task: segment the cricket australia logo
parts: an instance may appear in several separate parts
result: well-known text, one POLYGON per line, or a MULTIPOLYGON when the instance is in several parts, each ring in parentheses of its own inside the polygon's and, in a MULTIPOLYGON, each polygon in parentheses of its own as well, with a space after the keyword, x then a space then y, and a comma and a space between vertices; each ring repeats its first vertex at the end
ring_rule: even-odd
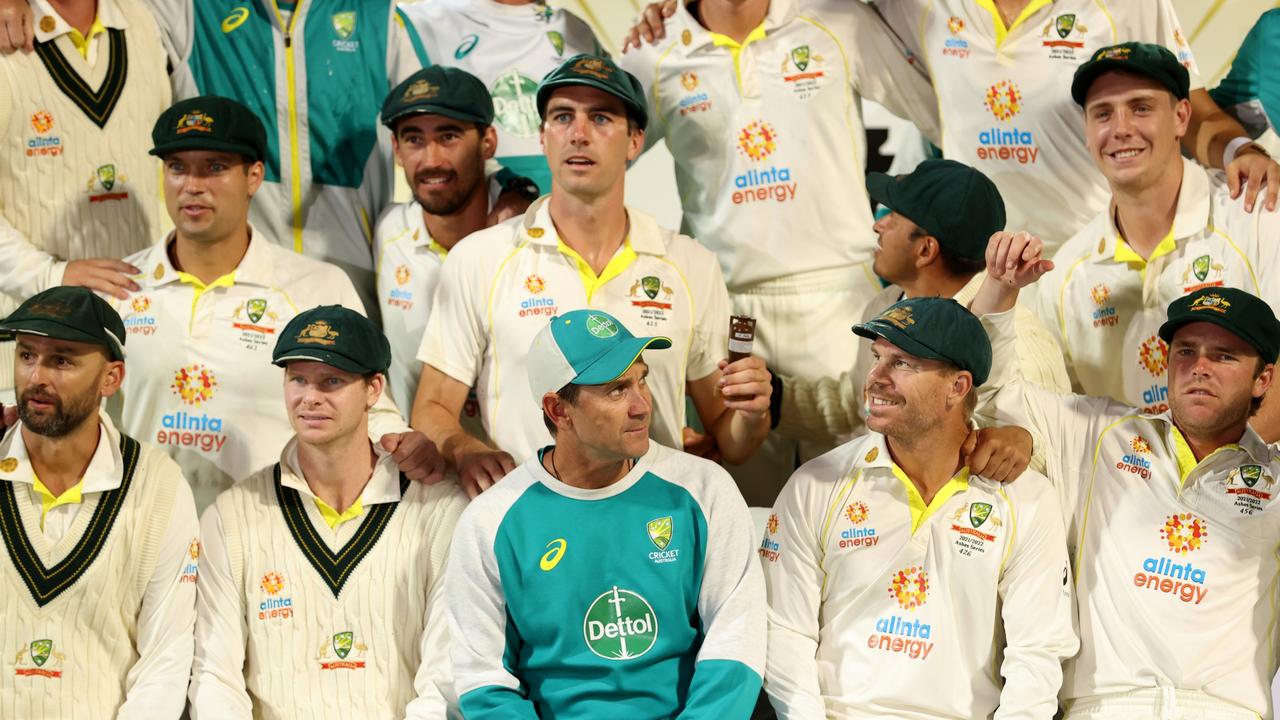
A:
POLYGON ((1242 515, 1251 516, 1255 513, 1261 511, 1272 498, 1272 491, 1276 480, 1259 464, 1246 464, 1238 467, 1230 472, 1224 484, 1226 495, 1234 499, 1234 505, 1242 515))
POLYGON ((51 678, 61 678, 62 672, 61 668, 65 659, 62 653, 55 650, 52 639, 38 639, 23 645, 17 652, 14 659, 15 669, 13 673, 17 676, 33 676, 51 678))
POLYGON ((586 611, 583 624, 584 639, 588 648, 596 655, 607 660, 628 660, 640 657, 652 649, 658 636, 658 620, 652 606, 638 593, 614 586, 595 599, 586 611))
POLYGON ((649 559, 655 563, 667 563, 676 561, 679 557, 679 549, 669 548, 673 537, 673 520, 671 516, 667 516, 648 521, 646 528, 649 538, 658 551, 648 553, 649 559))
POLYGON ((961 555, 970 557, 986 553, 986 544, 997 539, 996 532, 1002 525, 1002 521, 993 511, 993 504, 986 502, 974 502, 959 508, 951 517, 951 530, 957 534, 954 543, 961 555))
POLYGON ((333 635, 331 640, 326 640, 319 649, 318 656, 322 670, 357 669, 363 669, 366 664, 364 658, 368 649, 365 643, 356 641, 353 631, 343 631, 333 635), (336 660, 330 660, 330 652, 335 656, 336 660))
POLYGON ((332 41, 334 48, 341 52, 353 53, 359 50, 360 41, 349 39, 356 33, 357 21, 357 14, 353 11, 346 11, 334 14, 331 19, 333 29, 338 38, 332 41))

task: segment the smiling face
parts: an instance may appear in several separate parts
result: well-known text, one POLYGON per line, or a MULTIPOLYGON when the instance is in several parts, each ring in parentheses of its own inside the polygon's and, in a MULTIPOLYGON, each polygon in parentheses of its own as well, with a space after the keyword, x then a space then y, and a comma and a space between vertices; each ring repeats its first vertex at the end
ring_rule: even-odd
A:
POLYGON ((1133 192, 1155 185, 1165 174, 1176 170, 1181 160, 1179 139, 1186 134, 1191 113, 1190 102, 1176 99, 1163 85, 1149 78, 1122 72, 1107 72, 1094 81, 1087 94, 1085 106, 1086 144, 1096 164, 1113 187, 1133 192))
POLYGON ((587 86, 576 85, 556 89, 548 100, 541 132, 541 141, 555 185, 575 196, 590 200, 621 188, 627 163, 635 159, 643 148, 643 130, 629 128, 625 106, 620 99, 606 92, 587 86))
POLYGON ((180 238, 201 243, 212 243, 234 235, 247 225, 250 200, 262 184, 264 169, 262 162, 246 163, 243 157, 233 153, 196 150, 170 153, 163 158, 163 181, 166 206, 180 238))
POLYGON ((571 404, 559 401, 563 415, 569 422, 558 429, 557 442, 565 442, 567 431, 584 454, 603 461, 619 461, 644 455, 649 445, 649 429, 652 412, 652 396, 647 384, 648 368, 642 359, 637 359, 625 373, 610 383, 582 386, 575 402, 571 404))
POLYGON ((393 138, 393 148, 397 161, 403 166, 406 179, 415 198, 428 214, 440 216, 452 215, 465 206, 476 194, 485 192, 485 161, 494 156, 497 144, 496 132, 492 126, 480 126, 440 115, 423 114, 410 116, 397 121, 393 138))
POLYGON ((929 433, 950 420, 953 413, 963 422, 965 416, 955 411, 963 406, 966 397, 972 390, 972 378, 968 372, 960 371, 942 361, 917 357, 907 353, 883 338, 878 336, 872 346, 873 364, 867 375, 864 390, 868 413, 867 427, 890 438, 913 444, 916 439, 929 433))
POLYGON ((1272 380, 1273 366, 1266 364, 1259 373, 1260 359, 1257 350, 1235 334, 1215 324, 1197 321, 1179 328, 1173 337, 1169 352, 1168 376, 1171 410, 1176 424, 1188 435, 1209 439, 1242 431, 1250 415, 1253 400, 1264 396, 1272 380))
POLYGON ((100 345, 56 339, 19 332, 16 339, 15 379, 19 418, 28 430, 44 437, 57 438, 66 436, 87 422, 95 422, 100 400, 113 394, 118 390, 124 375, 124 362, 110 360, 100 345))
POLYGON ((300 442, 315 447, 321 447, 356 433, 366 433, 368 411, 380 396, 384 381, 381 373, 369 378, 316 361, 299 360, 288 363, 284 375, 285 403, 291 425, 300 442))

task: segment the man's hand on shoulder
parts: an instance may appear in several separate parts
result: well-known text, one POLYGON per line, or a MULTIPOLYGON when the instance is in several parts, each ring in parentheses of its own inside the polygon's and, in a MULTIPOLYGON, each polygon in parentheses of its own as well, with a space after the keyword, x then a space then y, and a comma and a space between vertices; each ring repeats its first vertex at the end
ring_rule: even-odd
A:
POLYGON ((119 260, 108 258, 93 258, 69 261, 64 271, 63 285, 86 287, 96 292, 123 300, 128 298, 130 292, 136 292, 141 289, 132 278, 141 272, 138 268, 119 260))
POLYGON ((33 52, 34 47, 34 34, 33 15, 29 3, 25 0, 0 0, 0 56, 11 54, 20 49, 27 53, 33 52))
POLYGON ((1029 431, 1017 426, 1004 426, 973 430, 960 450, 971 473, 1003 483, 1007 483, 1017 479, 1028 468, 1033 452, 1033 440, 1029 431))
POLYGON ((516 468, 516 464, 510 454, 499 450, 489 449, 485 451, 471 452, 457 458, 458 473, 463 488, 471 499, 492 486, 516 468))
POLYGON ((654 44, 665 37, 665 19, 671 17, 675 13, 677 6, 676 0, 665 0, 647 5, 637 18, 634 24, 625 37, 622 50, 624 54, 632 47, 638 49, 642 47, 642 38, 645 43, 654 44))
POLYGON ((411 430, 403 433, 390 433, 380 437, 380 444, 384 450, 390 453, 400 472, 413 481, 431 485, 444 479, 445 461, 434 444, 421 432, 411 430))

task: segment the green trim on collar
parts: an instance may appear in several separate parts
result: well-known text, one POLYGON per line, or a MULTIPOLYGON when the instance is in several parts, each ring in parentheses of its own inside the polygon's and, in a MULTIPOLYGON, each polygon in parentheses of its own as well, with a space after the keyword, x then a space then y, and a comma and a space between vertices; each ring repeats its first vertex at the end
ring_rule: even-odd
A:
POLYGON ((103 83, 97 91, 92 90, 87 84, 71 67, 52 41, 35 43, 36 53, 59 88, 85 115, 99 127, 103 128, 110 118, 124 90, 128 72, 128 56, 124 31, 110 27, 107 31, 109 39, 109 62, 103 83))
POLYGON ((0 533, 12 560, 37 605, 42 608, 52 602, 79 579, 99 556, 122 508, 138 463, 140 443, 122 434, 120 447, 123 464, 122 481, 117 488, 104 492, 84 533, 69 554, 51 568, 45 567, 33 547, 21 520, 12 482, 0 482, 0 533))
MULTIPOLYGON (((301 497, 297 490, 282 485, 279 462, 273 467, 273 480, 277 500, 291 535, 309 562, 337 599, 344 584, 360 563, 373 549, 400 503, 380 503, 367 511, 359 527, 349 541, 335 554, 317 534, 304 509, 301 497)), ((400 487, 402 498, 409 485, 409 480, 401 473, 400 487)))

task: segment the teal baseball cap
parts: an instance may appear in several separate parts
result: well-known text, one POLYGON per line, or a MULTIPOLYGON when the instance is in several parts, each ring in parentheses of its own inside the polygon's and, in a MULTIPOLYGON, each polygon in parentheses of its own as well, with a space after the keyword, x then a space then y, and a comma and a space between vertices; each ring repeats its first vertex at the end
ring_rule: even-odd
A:
POLYGON ((907 353, 917 357, 944 361, 971 373, 975 386, 982 385, 989 378, 993 357, 989 337, 978 318, 952 298, 918 297, 899 301, 868 322, 853 326, 853 333, 869 339, 883 338, 907 353))
POLYGON ((673 345, 667 337, 636 337, 615 317, 601 310, 588 309, 573 311, 553 317, 534 339, 527 356, 527 372, 534 400, 540 404, 547 393, 554 393, 569 384, 588 385, 601 385, 616 379, 627 371, 645 349, 667 349, 673 345))

